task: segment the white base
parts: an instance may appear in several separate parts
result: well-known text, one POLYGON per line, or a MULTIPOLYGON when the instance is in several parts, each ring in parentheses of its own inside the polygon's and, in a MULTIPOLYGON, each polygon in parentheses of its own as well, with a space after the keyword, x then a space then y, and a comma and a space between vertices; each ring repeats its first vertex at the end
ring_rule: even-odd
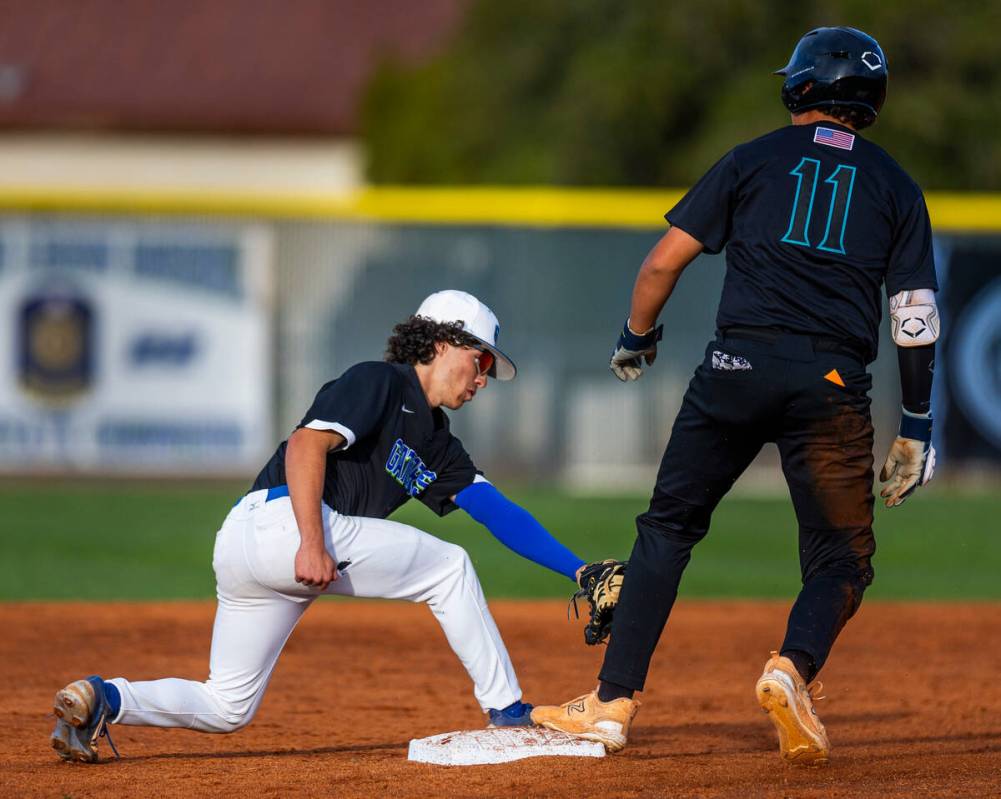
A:
POLYGON ((459 766, 504 763, 531 757, 552 756, 605 757, 604 744, 583 740, 563 733, 540 728, 510 727, 468 731, 456 731, 410 741, 408 759, 412 761, 442 765, 459 766))

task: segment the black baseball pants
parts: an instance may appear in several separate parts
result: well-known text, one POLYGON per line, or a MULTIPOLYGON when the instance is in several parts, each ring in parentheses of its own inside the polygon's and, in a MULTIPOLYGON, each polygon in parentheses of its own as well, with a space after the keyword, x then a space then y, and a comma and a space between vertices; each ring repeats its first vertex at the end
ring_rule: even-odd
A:
POLYGON ((798 522, 802 589, 790 613, 783 649, 809 654, 819 672, 840 630, 857 609, 873 575, 870 561, 876 547, 872 529, 873 436, 868 395, 872 382, 861 359, 810 337, 754 329, 720 335, 710 345, 688 388, 660 466, 650 508, 637 518, 637 534, 599 679, 642 691, 652 656, 676 598, 680 581, 693 547, 707 534, 715 507, 766 442, 776 442, 798 522))

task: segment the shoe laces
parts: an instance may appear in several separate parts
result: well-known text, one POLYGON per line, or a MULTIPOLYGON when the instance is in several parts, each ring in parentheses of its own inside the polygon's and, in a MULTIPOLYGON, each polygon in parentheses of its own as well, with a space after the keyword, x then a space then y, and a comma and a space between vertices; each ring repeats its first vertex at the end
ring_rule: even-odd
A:
POLYGON ((111 748, 115 755, 116 759, 121 759, 116 746, 110 734, 109 727, 107 721, 106 705, 102 710, 100 718, 96 727, 90 738, 92 745, 95 745, 99 738, 106 738, 111 748))
POLYGON ((807 702, 807 706, 810 712, 815 717, 819 717, 815 708, 814 703, 827 698, 823 695, 820 695, 823 690, 823 684, 821 680, 816 680, 808 685, 804 685, 801 690, 806 694, 807 702))
POLYGON ((113 741, 106 721, 102 723, 99 734, 99 737, 105 737, 115 755, 116 759, 121 759, 116 746, 113 741))

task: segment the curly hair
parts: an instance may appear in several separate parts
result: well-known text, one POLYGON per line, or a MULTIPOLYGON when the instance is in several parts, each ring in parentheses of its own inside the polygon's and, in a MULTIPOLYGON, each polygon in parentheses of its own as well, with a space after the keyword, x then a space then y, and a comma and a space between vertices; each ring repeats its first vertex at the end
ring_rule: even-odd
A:
POLYGON ((844 123, 848 125, 856 130, 860 130, 870 126, 875 122, 876 116, 873 112, 866 108, 855 106, 834 105, 830 107, 821 109, 826 113, 844 123))
MULTIPOLYGON (((877 114, 867 108, 855 105, 839 104, 835 101, 795 112, 794 116, 813 110, 817 110, 840 121, 856 130, 861 130, 872 125, 876 120, 877 114)), ((809 82, 802 91, 806 96, 815 86, 815 82, 809 82)))
POLYGON ((388 339, 384 360, 391 363, 402 363, 414 365, 418 363, 429 364, 435 357, 435 345, 439 342, 444 342, 458 347, 479 346, 479 340, 463 331, 461 321, 447 323, 439 322, 420 316, 412 315, 406 320, 394 326, 392 336, 388 339))

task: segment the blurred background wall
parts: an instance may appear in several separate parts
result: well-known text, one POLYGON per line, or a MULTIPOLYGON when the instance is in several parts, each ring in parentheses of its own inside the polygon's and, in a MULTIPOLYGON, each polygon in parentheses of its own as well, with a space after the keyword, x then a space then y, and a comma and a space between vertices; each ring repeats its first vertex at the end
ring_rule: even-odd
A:
MULTIPOLYGON (((940 452, 948 470, 997 478, 1001 460, 1001 202, 996 194, 1001 166, 999 67, 980 40, 1000 22, 998 2, 954 7, 947 17, 932 4, 761 3, 533 2, 295 0, 282 4, 253 0, 17 2, 0 2, 0 422, 0 473, 250 476, 298 420, 318 386, 358 360, 380 358, 388 331, 434 289, 471 290, 491 305, 502 321, 501 345, 520 366, 518 381, 496 385, 452 418, 454 428, 487 472, 607 491, 650 480, 691 372, 712 332, 724 259, 704 256, 688 270, 664 314, 665 338, 657 365, 636 385, 622 386, 606 368, 640 260, 664 230, 663 215, 697 176, 736 142, 788 123, 771 70, 784 63, 800 34, 817 24, 853 23, 878 37, 889 55, 892 91, 874 135, 928 190, 941 277, 945 336, 940 345, 935 399, 940 452)), ((879 451, 894 433, 899 404, 895 359, 887 334, 875 365, 874 413, 879 451)), ((773 487, 778 474, 755 467, 741 485, 773 487)), ((757 466, 777 459, 771 448, 757 466)))

